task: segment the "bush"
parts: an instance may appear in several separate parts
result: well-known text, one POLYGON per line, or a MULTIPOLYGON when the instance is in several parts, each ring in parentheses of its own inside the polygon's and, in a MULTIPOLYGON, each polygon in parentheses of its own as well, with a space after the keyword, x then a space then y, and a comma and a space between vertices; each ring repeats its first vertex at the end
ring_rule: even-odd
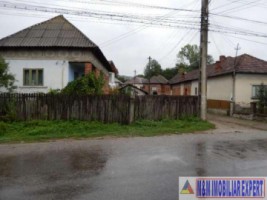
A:
POLYGON ((17 118, 16 101, 14 99, 10 99, 10 101, 9 101, 4 105, 3 106, 3 113, 1 113, 0 120, 5 121, 16 121, 17 119, 17 118))
POLYGON ((62 91, 63 94, 69 94, 74 95, 72 94, 81 95, 88 95, 94 94, 99 95, 103 93, 102 89, 105 83, 104 76, 102 72, 99 77, 96 77, 94 73, 89 73, 89 74, 83 77, 77 79, 69 83, 62 91))
POLYGON ((7 132, 8 126, 5 122, 1 122, 0 120, 0 136, 2 136, 7 132))
POLYGON ((266 86, 262 83, 260 86, 258 96, 257 94, 258 101, 259 99, 258 104, 260 113, 264 113, 264 108, 267 107, 267 90, 266 86))

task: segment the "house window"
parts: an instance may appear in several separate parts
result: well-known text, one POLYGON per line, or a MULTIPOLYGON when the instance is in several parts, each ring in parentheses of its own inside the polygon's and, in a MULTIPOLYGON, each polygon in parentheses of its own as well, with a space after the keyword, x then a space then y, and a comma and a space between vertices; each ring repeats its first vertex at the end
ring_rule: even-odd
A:
MULTIPOLYGON (((259 95, 261 85, 253 85, 252 88, 252 98, 257 98, 259 95)), ((264 85, 265 90, 267 91, 267 85, 264 85)))
POLYGON ((43 84, 43 69, 24 69, 23 72, 23 77, 24 75, 23 81, 25 86, 42 86, 43 84))

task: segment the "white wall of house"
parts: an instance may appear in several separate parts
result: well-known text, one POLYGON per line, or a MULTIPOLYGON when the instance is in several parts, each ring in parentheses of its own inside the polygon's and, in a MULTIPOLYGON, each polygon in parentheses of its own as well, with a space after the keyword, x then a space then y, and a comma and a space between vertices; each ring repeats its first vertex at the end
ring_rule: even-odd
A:
POLYGON ((194 95, 192 96, 198 95, 198 87, 199 83, 196 79, 195 81, 192 81, 191 86, 191 95, 194 95))
POLYGON ((24 93, 47 92, 51 89, 61 89, 65 87, 69 81, 72 81, 74 77, 74 72, 73 67, 68 62, 79 62, 81 63, 90 62, 97 68, 101 70, 104 74, 108 76, 109 72, 90 50, 8 50, 6 51, 1 51, 0 53, 5 59, 9 64, 10 72, 14 74, 16 79, 17 92, 24 93), (44 82, 43 86, 23 86, 23 68, 34 69, 32 68, 44 69, 43 74, 44 82))
POLYGON ((15 84, 17 87, 17 92, 24 93, 44 92, 45 93, 49 91, 49 89, 61 89, 66 86, 68 82, 69 64, 67 61, 61 60, 6 60, 6 61, 9 65, 9 71, 13 74, 15 75, 16 80, 15 84), (43 86, 24 86, 23 79, 23 73, 24 69, 43 69, 43 86))
POLYGON ((232 97, 232 92, 233 84, 232 77, 231 75, 227 75, 225 76, 220 76, 212 78, 209 78, 207 84, 207 97, 208 99, 217 100, 223 100, 230 101, 232 97))
POLYGON ((252 86, 255 85, 259 85, 262 83, 266 85, 267 85, 267 73, 266 75, 256 74, 237 74, 236 77, 236 103, 243 107, 249 107, 251 102, 253 101, 252 96, 252 86))

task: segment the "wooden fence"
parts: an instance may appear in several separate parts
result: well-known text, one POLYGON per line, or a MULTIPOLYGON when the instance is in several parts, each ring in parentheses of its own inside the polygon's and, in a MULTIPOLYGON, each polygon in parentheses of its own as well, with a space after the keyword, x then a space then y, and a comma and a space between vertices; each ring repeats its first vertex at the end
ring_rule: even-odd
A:
POLYGON ((115 122, 123 124, 127 124, 133 121, 142 119, 159 120, 167 118, 170 119, 177 119, 182 116, 187 115, 198 115, 198 97, 166 96, 144 96, 132 98, 128 96, 118 95, 86 96, 53 95, 47 94, 0 94, 0 117, 3 118, 13 112, 16 120, 77 120, 98 121, 106 123, 111 123, 115 122))
POLYGON ((154 120, 169 119, 177 119, 183 116, 190 115, 188 116, 198 115, 198 97, 192 96, 140 96, 135 98, 134 105, 134 118, 135 120, 144 119, 154 120))
POLYGON ((207 105, 209 109, 217 109, 226 110, 230 110, 230 101, 218 100, 209 100, 211 99, 207 100, 207 105))

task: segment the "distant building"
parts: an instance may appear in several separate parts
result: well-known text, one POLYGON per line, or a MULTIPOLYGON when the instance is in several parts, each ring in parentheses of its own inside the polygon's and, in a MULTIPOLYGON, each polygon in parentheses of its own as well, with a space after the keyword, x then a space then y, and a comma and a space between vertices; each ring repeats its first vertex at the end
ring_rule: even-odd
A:
POLYGON ((137 76, 129 80, 124 83, 125 85, 129 85, 130 84, 136 87, 145 91, 149 94, 149 93, 152 95, 171 95, 171 92, 169 83, 167 79, 161 75, 157 75, 150 78, 150 79, 151 80, 140 77, 137 76))
POLYGON ((151 77, 150 81, 148 80, 144 85, 143 89, 153 95, 171 95, 171 92, 169 82, 166 78, 161 75, 159 75, 151 77), (150 86, 150 90, 149 88, 150 86))
POLYGON ((141 96, 148 95, 148 91, 147 93, 146 91, 139 88, 135 86, 130 84, 127 84, 123 86, 119 89, 121 93, 126 94, 133 96, 141 96))

